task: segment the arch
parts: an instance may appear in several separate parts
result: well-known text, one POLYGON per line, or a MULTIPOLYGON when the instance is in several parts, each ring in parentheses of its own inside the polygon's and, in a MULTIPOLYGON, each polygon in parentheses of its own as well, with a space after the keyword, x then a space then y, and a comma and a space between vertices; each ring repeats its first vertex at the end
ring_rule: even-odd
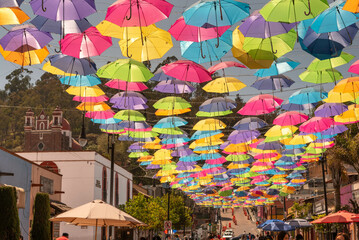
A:
POLYGON ((39 126, 39 130, 45 130, 45 123, 44 122, 40 122, 39 126))

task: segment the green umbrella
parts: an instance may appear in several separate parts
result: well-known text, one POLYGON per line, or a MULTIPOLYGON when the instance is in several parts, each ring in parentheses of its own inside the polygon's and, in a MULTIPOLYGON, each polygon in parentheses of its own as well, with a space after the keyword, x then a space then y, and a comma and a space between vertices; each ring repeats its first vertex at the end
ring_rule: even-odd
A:
POLYGON ((196 116, 201 117, 215 117, 228 115, 234 112, 230 111, 232 110, 228 110, 226 111, 210 112, 198 111, 196 114, 196 116))
POLYGON ((266 21, 277 22, 292 23, 314 18, 322 12, 329 7, 327 0, 272 0, 265 5, 260 11, 260 13, 266 21))
POLYGON ((249 171, 249 172, 242 174, 238 175, 238 177, 244 178, 251 177, 255 177, 261 175, 261 174, 254 172, 249 171))
POLYGON ((147 138, 152 138, 158 136, 158 134, 154 132, 150 131, 143 132, 139 131, 137 132, 128 132, 121 134, 118 135, 124 136, 122 135, 128 136, 134 138, 138 138, 142 139, 147 138))
POLYGON ((149 155, 149 153, 147 152, 132 152, 129 154, 129 158, 140 158, 140 157, 149 155))
POLYGON ((153 128, 152 131, 162 134, 176 135, 180 135, 185 133, 181 130, 182 129, 175 127, 177 128, 153 128))
POLYGON ((265 39, 261 38, 246 37, 243 46, 243 50, 247 52, 252 58, 257 59, 261 59, 272 60, 278 58, 291 51, 292 51, 296 42, 297 38, 296 32, 292 29, 287 33, 274 36, 265 39))
POLYGON ((298 171, 307 170, 305 166, 301 165, 302 166, 297 167, 291 170, 296 171, 294 170, 298 171))
POLYGON ((271 137, 266 137, 264 141, 265 142, 272 142, 281 140, 292 137, 293 136, 292 134, 288 134, 288 135, 279 136, 271 137))
POLYGON ((283 187, 283 185, 275 184, 274 184, 270 187, 268 188, 271 189, 282 189, 283 187))
POLYGON ((302 81, 307 82, 318 84, 334 82, 343 78, 342 74, 338 71, 334 69, 328 69, 324 70, 317 71, 311 70, 307 70, 300 74, 299 77, 302 81))
POLYGON ((115 61, 101 67, 97 72, 97 76, 102 78, 117 79, 123 80, 129 82, 146 82, 154 76, 144 64, 135 60, 131 59, 119 59, 115 61))
POLYGON ((351 61, 354 57, 353 55, 343 52, 342 52, 340 56, 333 58, 323 60, 315 59, 311 62, 311 64, 306 68, 309 70, 316 70, 316 71, 329 69, 333 68, 346 64, 351 61))
POLYGON ((244 161, 250 158, 250 156, 249 155, 241 154, 239 155, 228 155, 226 158, 227 161, 244 161))
POLYGON ((173 110, 190 108, 191 106, 191 104, 186 101, 186 100, 180 97, 176 97, 170 96, 172 97, 166 97, 159 100, 152 106, 156 109, 173 110))
POLYGON ((146 119, 143 114, 138 111, 132 110, 122 110, 118 112, 114 115, 115 120, 116 119, 118 119, 130 121, 145 121, 146 119))

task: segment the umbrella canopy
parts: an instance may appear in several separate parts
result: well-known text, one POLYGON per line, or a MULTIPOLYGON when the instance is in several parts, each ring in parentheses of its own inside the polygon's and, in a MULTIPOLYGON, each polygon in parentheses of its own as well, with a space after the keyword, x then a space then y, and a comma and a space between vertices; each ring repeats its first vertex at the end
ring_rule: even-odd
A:
POLYGON ((195 89, 193 85, 191 83, 183 81, 176 79, 172 79, 168 80, 160 81, 153 89, 153 90, 164 93, 172 93, 177 94, 190 93, 194 91, 195 89))
POLYGON ((86 30, 90 27, 92 26, 88 21, 86 18, 79 20, 75 20, 57 21, 41 16, 36 16, 35 18, 30 21, 30 23, 34 25, 37 29, 44 32, 48 32, 58 34, 65 36, 66 34, 73 33, 80 33, 86 30))
POLYGON ((171 12, 173 5, 164 0, 142 0, 134 1, 122 0, 118 0, 111 5, 107 10, 106 18, 104 19, 115 24, 123 27, 144 26, 148 26, 164 19, 168 18, 171 12))
POLYGON ((117 79, 113 79, 113 80, 108 81, 105 85, 111 88, 117 89, 125 91, 142 91, 148 89, 148 88, 144 83, 138 82, 129 82, 122 80, 117 79))
POLYGON ((16 7, 18 7, 22 4, 24 0, 3 0, 0 4, 0 8, 16 7))
POLYGON ((260 11, 260 12, 266 21, 280 22, 291 23, 298 22, 306 19, 310 19, 315 17, 323 11, 329 7, 326 0, 295 0, 297 1, 289 0, 270 0, 260 11))
POLYGON ((48 56, 51 63, 51 66, 55 67, 67 73, 70 73, 82 75, 86 75, 95 74, 97 70, 96 65, 92 60, 86 59, 80 59, 73 57, 61 54, 58 54, 54 55, 48 56))
POLYGON ((289 98, 289 103, 300 104, 304 104, 315 103, 321 101, 327 97, 329 95, 325 92, 320 91, 313 89, 315 88, 306 88, 293 93, 289 98))
POLYGON ((168 31, 177 41, 186 41, 199 42, 207 40, 216 38, 220 36, 230 28, 230 25, 226 26, 218 27, 218 28, 214 26, 212 27, 199 27, 191 25, 186 24, 186 23, 183 16, 181 16, 170 28, 168 31))
POLYGON ((162 67, 163 72, 168 75, 183 81, 193 82, 200 83, 206 82, 212 80, 211 75, 203 66, 192 61, 188 60, 179 60, 175 62, 173 62, 162 67))
POLYGON ((21 24, 26 21, 30 19, 30 17, 18 7, 1 7, 0 10, 0 25, 6 25, 21 24))
POLYGON ((222 36, 217 39, 213 39, 197 42, 181 41, 180 46, 181 44, 181 53, 184 58, 191 60, 197 63, 202 63, 216 61, 220 60, 227 52, 231 50, 232 46, 232 32, 228 30, 222 36))
POLYGON ((290 71, 296 68, 300 63, 298 62, 296 62, 288 58, 284 57, 279 57, 281 58, 276 59, 270 67, 271 68, 265 69, 261 69, 254 73, 256 74, 253 75, 260 77, 270 76, 282 74, 286 72, 290 71))
POLYGON ((215 72, 219 70, 231 67, 247 68, 245 66, 241 64, 234 61, 225 61, 214 65, 209 68, 208 67, 208 72, 209 71, 211 75, 215 72))
POLYGON ((101 80, 99 78, 89 75, 87 76, 78 75, 74 76, 67 76, 60 78, 61 83, 64 84, 74 86, 78 86, 76 87, 83 86, 92 86, 96 85, 101 84, 101 80))
POLYGON ((118 79, 123 80, 129 82, 147 82, 153 75, 144 64, 135 60, 131 59, 119 59, 115 61, 103 66, 97 71, 97 75, 100 77, 114 79, 118 79))
POLYGON ((295 227, 294 227, 289 224, 281 222, 271 222, 271 223, 264 225, 262 228, 263 231, 279 232, 282 231, 291 231, 295 230, 295 227))
POLYGON ((206 92, 221 93, 226 93, 235 92, 240 90, 245 87, 247 86, 239 80, 233 77, 220 77, 222 78, 217 78, 214 80, 206 84, 203 88, 206 92))
POLYGON ((274 76, 270 76, 257 79, 257 80, 250 86, 259 90, 278 90, 284 88, 290 87, 294 82, 293 80, 283 75, 272 75, 274 76))
POLYGON ((318 71, 312 70, 307 70, 300 74, 299 77, 302 81, 307 82, 318 84, 326 83, 335 82, 343 78, 342 74, 338 71, 335 69, 328 69, 324 70, 320 70, 318 71))
POLYGON ((48 56, 49 52, 46 46, 44 48, 36 50, 31 51, 19 52, 8 51, 4 51, 0 45, 0 53, 4 58, 6 60, 17 64, 21 66, 33 65, 37 64, 41 64, 45 59, 48 56))
POLYGON ((307 68, 309 70, 319 71, 320 70, 332 69, 339 66, 346 64, 351 61, 354 57, 353 55, 343 52, 340 55, 340 56, 327 59, 323 60, 318 59, 314 59, 311 63, 307 68))
POLYGON ((249 4, 236 1, 232 0, 223 0, 219 1, 215 0, 201 0, 189 7, 183 14, 185 22, 190 25, 198 26, 202 26, 206 24, 209 24, 216 27, 233 25, 235 23, 249 16, 249 4))
POLYGON ((344 112, 348 110, 348 109, 347 105, 340 103, 324 103, 316 109, 315 113, 314 111, 315 116, 322 117, 329 117, 342 114, 344 112))
POLYGON ((335 213, 332 213, 324 217, 318 219, 311 222, 313 224, 332 223, 344 223, 359 222, 359 218, 358 214, 351 213, 343 210, 344 211, 339 211, 335 213))
POLYGON ((84 18, 96 12, 96 8, 94 0, 80 0, 76 1, 70 0, 31 0, 30 4, 35 15, 39 15, 56 21, 71 20, 79 20, 84 18))
POLYGON ((283 113, 278 116, 274 119, 273 124, 279 125, 282 126, 296 125, 306 121, 308 120, 308 116, 304 114, 294 111, 289 111, 284 113, 283 113))
POLYGON ((55 222, 66 222, 77 225, 92 226, 119 226, 128 227, 145 226, 145 224, 137 219, 113 206, 108 204, 101 200, 96 200, 85 204, 58 215, 50 219, 50 221, 55 222))
POLYGON ((64 38, 60 40, 60 44, 62 53, 71 56, 78 58, 88 58, 94 56, 98 56, 108 48, 112 45, 112 41, 110 37, 104 36, 94 27, 91 27, 81 33, 73 33, 67 34, 64 38))
POLYGON ((347 0, 344 6, 343 5, 343 10, 348 11, 354 13, 359 13, 359 1, 357 0, 347 0))

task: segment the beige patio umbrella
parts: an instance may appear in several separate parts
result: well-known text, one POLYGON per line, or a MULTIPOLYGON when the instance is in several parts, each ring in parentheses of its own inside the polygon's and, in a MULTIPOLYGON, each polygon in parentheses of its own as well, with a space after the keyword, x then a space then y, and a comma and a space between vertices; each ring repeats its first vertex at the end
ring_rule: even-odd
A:
POLYGON ((113 206, 108 204, 101 200, 95 200, 85 204, 58 215, 50 219, 50 221, 57 222, 67 222, 71 224, 85 226, 96 226, 95 240, 97 239, 97 227, 117 226, 122 227, 133 227, 146 226, 146 224, 142 222, 128 214, 120 210, 113 206))

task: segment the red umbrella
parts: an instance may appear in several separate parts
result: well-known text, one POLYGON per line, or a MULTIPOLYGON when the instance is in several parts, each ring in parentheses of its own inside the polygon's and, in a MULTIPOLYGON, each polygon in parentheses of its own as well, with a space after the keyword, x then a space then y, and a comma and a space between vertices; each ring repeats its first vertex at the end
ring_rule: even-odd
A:
POLYGON ((344 211, 339 211, 335 213, 332 213, 322 218, 315 220, 310 223, 314 224, 333 223, 344 223, 359 222, 359 214, 356 214, 348 212, 343 210, 344 211))
POLYGON ((242 64, 232 61, 224 61, 226 62, 221 62, 209 68, 208 67, 208 72, 209 70, 210 74, 212 74, 217 71, 221 69, 232 67, 246 68, 246 66, 242 64))
POLYGON ((111 37, 103 36, 95 27, 91 27, 82 33, 75 33, 67 34, 60 42, 61 50, 63 54, 71 56, 78 58, 87 58, 93 56, 97 56, 99 55, 112 45, 111 37))
POLYGON ((178 60, 180 61, 173 62, 162 67, 162 69, 165 74, 183 81, 193 82, 200 83, 201 83, 213 80, 209 72, 201 65, 189 60, 178 60))

